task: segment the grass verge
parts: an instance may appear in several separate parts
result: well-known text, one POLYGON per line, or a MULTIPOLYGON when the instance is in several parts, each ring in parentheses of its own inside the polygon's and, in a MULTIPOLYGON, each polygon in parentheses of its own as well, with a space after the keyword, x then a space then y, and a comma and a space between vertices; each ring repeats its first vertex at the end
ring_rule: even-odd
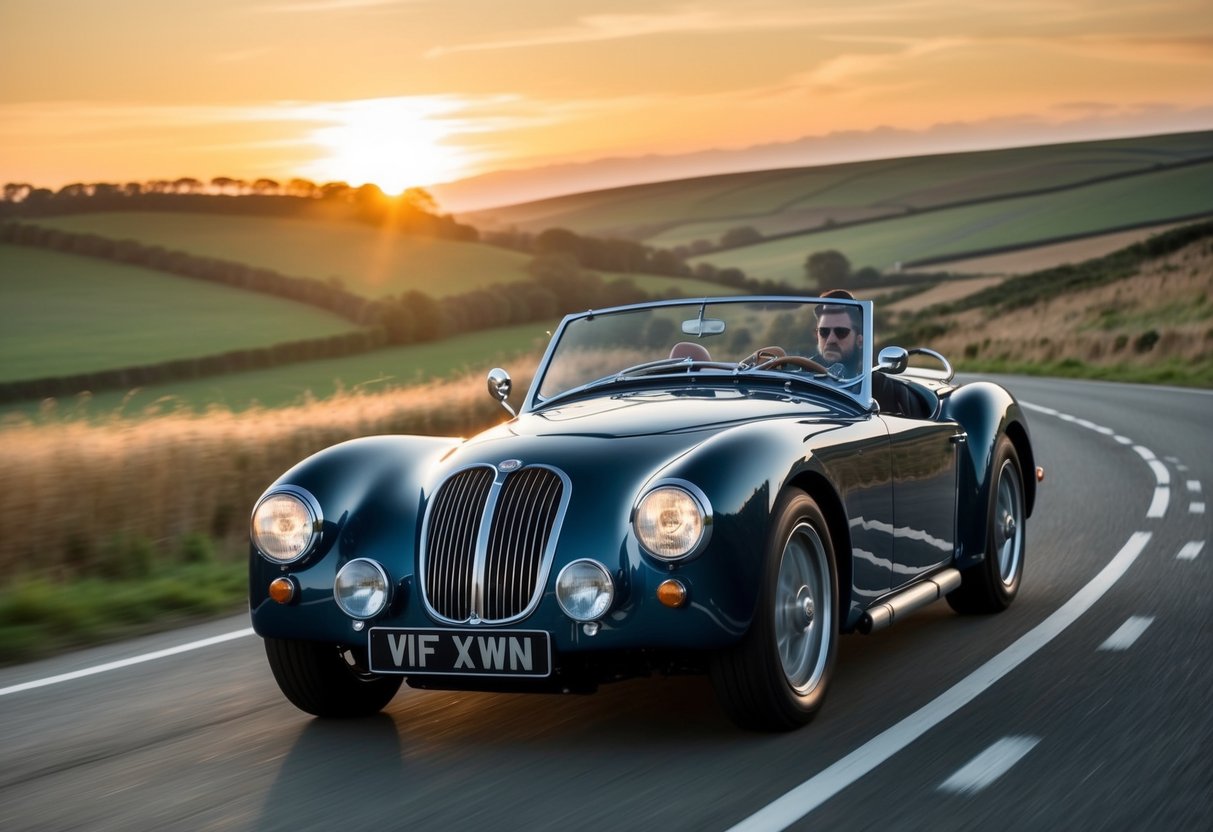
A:
POLYGON ((158 631, 221 614, 238 612, 247 602, 247 563, 237 562, 176 564, 160 568, 145 577, 92 577, 55 581, 43 576, 20 578, 0 589, 0 666, 41 659, 68 649, 114 641, 158 631))

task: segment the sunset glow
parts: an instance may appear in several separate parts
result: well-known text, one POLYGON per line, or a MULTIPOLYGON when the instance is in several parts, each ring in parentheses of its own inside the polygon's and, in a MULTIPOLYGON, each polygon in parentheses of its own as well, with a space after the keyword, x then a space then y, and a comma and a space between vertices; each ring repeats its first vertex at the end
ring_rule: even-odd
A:
POLYGON ((353 102, 335 109, 336 124, 315 129, 308 138, 327 153, 306 167, 304 173, 318 181, 345 181, 353 184, 374 183, 386 193, 396 195, 408 188, 456 179, 465 174, 468 154, 449 144, 452 132, 436 117, 452 109, 452 105, 439 101, 420 99, 383 99, 353 102))
MULTIPOLYGON (((530 0, 507 4, 480 0, 180 0, 171 4, 129 0, 71 4, 8 0, 0 18, 0 163, 0 180, 57 188, 71 182, 123 182, 183 176, 339 180, 397 191, 499 170, 748 148, 819 138, 862 158, 1213 128, 1213 19, 1206 0, 1030 0, 1017 4, 980 0, 961 5, 905 0, 618 0, 593 4, 530 0), (138 51, 112 46, 136 37, 138 51)), ((780 164, 818 164, 843 160, 845 152, 818 154, 812 147, 780 164)))

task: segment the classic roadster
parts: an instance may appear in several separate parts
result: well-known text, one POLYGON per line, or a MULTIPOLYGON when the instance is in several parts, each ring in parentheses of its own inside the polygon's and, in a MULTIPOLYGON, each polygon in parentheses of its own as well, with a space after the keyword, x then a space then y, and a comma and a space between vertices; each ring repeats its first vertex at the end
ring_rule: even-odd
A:
POLYGON ((1031 515, 1039 476, 1023 410, 1005 389, 989 382, 955 383, 948 360, 932 350, 885 347, 874 361, 872 303, 835 298, 735 297, 654 302, 569 315, 554 333, 516 415, 508 402, 511 380, 502 369, 490 372, 487 386, 513 418, 470 439, 382 435, 344 442, 307 458, 280 477, 256 503, 251 521, 250 611, 280 690, 301 710, 322 717, 362 716, 382 709, 401 687, 495 691, 593 691, 600 682, 653 673, 707 672, 724 710, 742 727, 787 731, 816 715, 830 686, 840 634, 875 631, 942 597, 961 613, 995 613, 1009 606, 1019 590, 1025 556, 1025 518, 1031 515))

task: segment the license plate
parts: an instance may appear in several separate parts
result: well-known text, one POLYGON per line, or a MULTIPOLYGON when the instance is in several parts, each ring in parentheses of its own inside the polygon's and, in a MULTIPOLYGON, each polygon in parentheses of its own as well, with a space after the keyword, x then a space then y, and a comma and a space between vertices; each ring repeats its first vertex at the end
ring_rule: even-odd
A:
POLYGON ((548 677, 551 671, 550 640, 548 632, 514 630, 394 628, 371 628, 369 635, 370 671, 378 673, 421 675, 548 677))

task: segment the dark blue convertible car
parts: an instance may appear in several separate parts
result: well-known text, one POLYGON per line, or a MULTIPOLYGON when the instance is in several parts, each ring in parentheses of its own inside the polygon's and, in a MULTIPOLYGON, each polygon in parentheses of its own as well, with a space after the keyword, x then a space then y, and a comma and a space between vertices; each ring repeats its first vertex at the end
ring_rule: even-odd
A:
POLYGON ((657 673, 708 673, 724 710, 741 726, 769 730, 795 729, 816 715, 830 686, 840 634, 877 630, 942 597, 961 613, 995 613, 1009 606, 1019 590, 1025 555, 1025 520, 1032 512, 1038 476, 1024 412, 1005 388, 986 382, 958 384, 946 359, 930 350, 887 347, 873 357, 872 303, 833 298, 739 297, 646 303, 567 316, 553 335, 528 392, 512 415, 509 374, 494 369, 487 384, 513 418, 470 439, 379 435, 338 444, 299 463, 270 486, 253 510, 250 600, 254 630, 263 637, 271 670, 286 697, 305 712, 327 717, 364 715, 383 709, 405 681, 412 687, 488 691, 590 691, 603 681, 657 673))

